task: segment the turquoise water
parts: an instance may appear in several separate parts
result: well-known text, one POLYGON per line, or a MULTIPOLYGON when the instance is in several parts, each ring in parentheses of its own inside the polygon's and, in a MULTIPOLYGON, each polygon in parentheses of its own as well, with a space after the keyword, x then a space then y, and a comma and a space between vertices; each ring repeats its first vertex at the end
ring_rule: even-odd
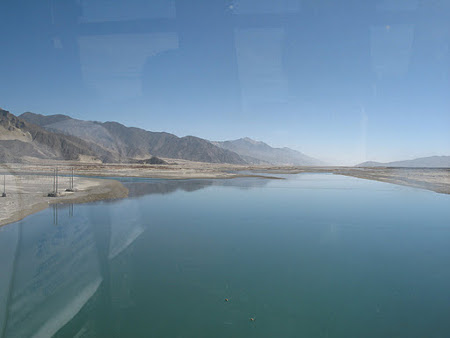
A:
POLYGON ((194 180, 190 181, 130 179, 124 180, 133 197, 120 201, 51 208, 0 229, 0 337, 75 337, 419 337, 450 337, 450 196, 427 191, 346 177, 324 174, 289 175, 286 180, 241 179, 231 180, 194 180))

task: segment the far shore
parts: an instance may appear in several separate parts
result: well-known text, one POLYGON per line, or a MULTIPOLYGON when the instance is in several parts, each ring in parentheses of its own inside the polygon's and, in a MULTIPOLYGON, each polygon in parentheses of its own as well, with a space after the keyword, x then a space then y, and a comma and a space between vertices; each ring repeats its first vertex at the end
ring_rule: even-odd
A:
MULTIPOLYGON (((266 179, 280 179, 279 174, 320 173, 328 173, 349 176, 430 190, 439 193, 450 194, 450 169, 375 168, 335 167, 250 166, 202 163, 177 160, 177 164, 163 165, 111 164, 101 164, 70 162, 54 162, 46 164, 3 164, 0 168, 0 174, 6 174, 6 189, 7 197, 0 199, 0 226, 18 221, 29 215, 44 209, 55 203, 83 203, 101 200, 124 198, 128 196, 128 190, 118 181, 113 177, 131 177, 173 179, 230 179, 240 177, 254 177, 266 179), (47 194, 52 191, 53 183, 52 172, 56 166, 59 170, 59 183, 61 194, 56 197, 48 197, 47 194), (64 191, 69 185, 69 176, 73 167, 75 174, 74 186, 75 192, 64 191)), ((3 193, 3 177, 0 177, 0 186, 3 193)))

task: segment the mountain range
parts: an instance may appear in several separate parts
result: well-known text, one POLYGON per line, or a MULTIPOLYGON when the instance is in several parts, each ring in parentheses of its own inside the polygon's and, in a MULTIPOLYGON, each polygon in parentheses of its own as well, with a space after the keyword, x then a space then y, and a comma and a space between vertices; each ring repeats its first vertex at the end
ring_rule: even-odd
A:
POLYGON ((3 162, 21 162, 27 158, 77 160, 82 156, 95 157, 106 155, 101 150, 90 144, 76 137, 50 132, 36 125, 29 123, 0 108, 0 160, 3 162))
POLYGON ((96 145, 113 156, 110 162, 127 162, 131 159, 143 159, 153 156, 178 159, 182 159, 201 162, 218 163, 245 164, 246 162, 235 153, 215 146, 206 140, 192 136, 178 137, 172 134, 163 132, 153 132, 138 128, 125 126, 116 122, 102 122, 78 120, 65 115, 53 115, 47 116, 28 112, 18 116, 22 119, 37 125, 49 131, 60 133, 77 137, 96 145))
MULTIPOLYGON (((327 164, 290 148, 274 148, 263 142, 253 140, 247 137, 229 141, 211 141, 193 136, 178 137, 167 132, 155 132, 133 127, 128 127, 116 122, 103 122, 79 120, 66 115, 44 115, 28 112, 18 116, 0 108, 0 162, 9 163, 49 159, 79 161, 100 161, 104 163, 129 163, 168 164, 162 158, 187 160, 200 162, 263 165, 320 166, 327 164)), ((450 156, 433 156, 409 160, 384 163, 371 161, 362 163, 356 167, 389 167, 450 168, 450 156)))
POLYGON ((432 156, 430 157, 425 157, 409 160, 389 162, 385 163, 370 161, 362 163, 357 165, 357 167, 397 167, 420 168, 450 168, 450 156, 432 156))
POLYGON ((200 162, 217 163, 244 164, 301 165, 320 165, 321 162, 289 148, 273 148, 264 143, 245 138, 233 141, 213 142, 193 136, 178 137, 172 134, 164 132, 155 132, 133 127, 128 127, 116 122, 103 122, 79 120, 66 115, 44 115, 27 112, 18 117, 5 110, 0 109, 0 162, 22 162, 28 159, 89 160, 94 160, 106 163, 140 163, 161 164, 166 163, 157 158, 181 159, 200 162))
POLYGON ((286 147, 282 148, 274 148, 265 143, 260 141, 256 141, 247 137, 231 141, 211 142, 215 145, 234 152, 240 155, 247 163, 252 164, 288 165, 297 166, 315 166, 324 165, 324 163, 318 160, 308 156, 300 152, 286 147))

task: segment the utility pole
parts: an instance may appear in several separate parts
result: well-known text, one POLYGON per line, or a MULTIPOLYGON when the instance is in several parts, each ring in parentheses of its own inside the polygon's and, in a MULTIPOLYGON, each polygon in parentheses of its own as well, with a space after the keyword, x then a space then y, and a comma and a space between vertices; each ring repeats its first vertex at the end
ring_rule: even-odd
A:
POLYGON ((4 175, 4 187, 2 195, 2 197, 6 197, 6 175, 4 175))
POLYGON ((48 194, 48 197, 57 197, 58 193, 58 170, 59 169, 55 168, 53 174, 53 191, 48 194))
POLYGON ((72 168, 71 172, 71 176, 69 178, 69 188, 66 189, 67 192, 73 192, 74 190, 74 168, 72 168))

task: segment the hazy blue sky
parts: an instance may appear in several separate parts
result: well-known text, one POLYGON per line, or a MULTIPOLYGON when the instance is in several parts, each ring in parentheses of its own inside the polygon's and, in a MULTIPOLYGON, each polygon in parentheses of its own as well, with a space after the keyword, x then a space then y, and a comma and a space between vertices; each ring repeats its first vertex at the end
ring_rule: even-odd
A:
POLYGON ((342 164, 352 164, 367 160, 387 161, 433 155, 450 155, 450 0, 382 0, 174 0, 51 0, 43 1, 1 0, 0 5, 0 107, 17 114, 27 111, 46 114, 68 114, 76 118, 105 121, 112 120, 154 131, 169 131, 179 136, 194 135, 213 140, 235 139, 246 136, 267 142, 274 146, 289 146, 312 156, 342 164))

